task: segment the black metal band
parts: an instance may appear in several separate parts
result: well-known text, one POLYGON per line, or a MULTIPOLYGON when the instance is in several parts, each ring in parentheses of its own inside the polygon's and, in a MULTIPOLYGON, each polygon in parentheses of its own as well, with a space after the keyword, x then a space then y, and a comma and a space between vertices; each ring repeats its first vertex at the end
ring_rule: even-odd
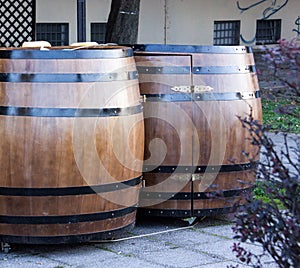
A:
POLYGON ((11 116, 18 116, 41 117, 106 117, 123 116, 127 116, 142 113, 143 108, 141 104, 140 105, 121 108, 102 108, 98 109, 92 108, 44 108, 24 107, 4 106, 0 106, 0 115, 11 116))
POLYGON ((121 217, 136 211, 137 207, 133 206, 134 207, 129 207, 122 209, 104 212, 88 214, 71 215, 63 216, 6 216, 0 215, 0 223, 9 224, 71 224, 83 222, 89 222, 105 220, 115 218, 121 217))
POLYGON ((84 234, 77 235, 61 236, 20 236, 4 235, 0 235, 0 241, 7 243, 28 244, 56 244, 77 243, 81 243, 90 241, 95 240, 108 240, 113 239, 124 236, 127 232, 132 230, 135 224, 135 221, 126 226, 117 229, 109 230, 101 232, 84 234))
POLYGON ((256 69, 254 65, 249 65, 245 66, 197 66, 193 67, 193 74, 197 74, 195 75, 202 74, 236 74, 251 73, 256 72, 256 69))
POLYGON ((173 45, 153 44, 134 44, 136 45, 131 45, 135 53, 142 52, 148 52, 181 53, 200 53, 223 54, 227 54, 252 53, 252 50, 250 46, 207 46, 185 45, 173 45))
POLYGON ((164 94, 144 94, 145 97, 147 102, 175 102, 198 101, 230 101, 248 99, 255 98, 259 98, 261 97, 261 93, 258 89, 258 91, 248 92, 235 92, 213 93, 209 92, 197 93, 186 93, 164 94), (250 96, 244 96, 243 94, 248 95, 252 95, 250 96))
MULTIPOLYGON (((192 68, 192 70, 193 74, 197 75, 210 74, 238 74, 251 73, 256 72, 256 69, 254 65, 249 65, 245 66, 196 66, 192 68)), ((153 66, 137 66, 138 73, 141 74, 187 74, 187 75, 191 73, 191 67, 187 66, 163 66, 159 67, 153 66)))
POLYGON ((73 74, 65 73, 0 73, 0 82, 25 83, 76 83, 97 82, 102 82, 121 81, 132 80, 137 79, 138 75, 137 76, 137 71, 130 71, 132 72, 108 73, 71 73, 73 74))
POLYGON ((138 73, 141 74, 185 74, 190 75, 191 71, 191 67, 189 66, 165 66, 161 67, 151 66, 137 66, 138 73))
POLYGON ((47 51, 43 50, 31 49, 0 49, 0 59, 63 59, 61 60, 68 59, 97 59, 116 58, 133 57, 133 51, 130 47, 125 48, 115 47, 117 48, 108 47, 110 48, 101 47, 99 48, 95 47, 78 49, 70 48, 72 47, 64 48, 59 49, 52 49, 47 51))
POLYGON ((141 182, 141 176, 127 181, 120 182, 108 184, 77 187, 69 187, 47 188, 30 188, 8 187, 0 187, 0 196, 36 196, 40 197, 53 196, 60 196, 81 195, 85 195, 103 193, 117 191, 125 189, 139 185, 141 182))
POLYGON ((141 199, 170 200, 205 200, 209 199, 211 200, 221 198, 228 198, 233 197, 240 196, 244 194, 249 193, 253 190, 253 186, 248 188, 238 189, 226 190, 222 190, 215 192, 196 192, 192 193, 188 192, 180 192, 176 193, 166 192, 153 192, 141 191, 140 193, 140 197, 141 199))
POLYGON ((192 217, 192 210, 185 210, 167 209, 151 209, 139 207, 137 210, 137 217, 142 216, 140 215, 152 217, 150 216, 159 217, 176 217, 183 218, 192 217))
POLYGON ((194 174, 209 173, 226 172, 230 172, 243 171, 255 169, 257 167, 258 163, 254 162, 250 162, 248 163, 234 164, 230 165, 202 166, 157 166, 144 165, 143 168, 143 172, 146 173, 189 173, 194 174))
POLYGON ((172 209, 156 209, 138 208, 138 216, 140 215, 139 214, 144 216, 167 217, 176 217, 181 218, 192 217, 209 216, 225 214, 234 212, 236 208, 237 207, 233 205, 232 207, 215 208, 209 209, 182 210, 172 209))

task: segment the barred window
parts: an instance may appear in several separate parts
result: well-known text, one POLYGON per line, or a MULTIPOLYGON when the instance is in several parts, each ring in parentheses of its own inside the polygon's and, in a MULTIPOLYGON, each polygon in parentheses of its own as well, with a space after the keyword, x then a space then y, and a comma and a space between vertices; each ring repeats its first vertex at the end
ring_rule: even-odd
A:
POLYGON ((257 20, 256 37, 256 43, 257 45, 264 44, 276 44, 279 39, 280 39, 281 35, 281 19, 271 20, 267 19, 269 20, 257 20))
POLYGON ((105 42, 106 27, 106 23, 91 23, 91 40, 92 42, 96 42, 100 44, 105 42))
POLYGON ((214 21, 214 35, 213 44, 216 45, 239 45, 240 35, 240 21, 214 21))
POLYGON ((53 46, 65 46, 69 45, 69 24, 67 23, 37 23, 36 26, 36 39, 39 40, 47 41, 53 46))

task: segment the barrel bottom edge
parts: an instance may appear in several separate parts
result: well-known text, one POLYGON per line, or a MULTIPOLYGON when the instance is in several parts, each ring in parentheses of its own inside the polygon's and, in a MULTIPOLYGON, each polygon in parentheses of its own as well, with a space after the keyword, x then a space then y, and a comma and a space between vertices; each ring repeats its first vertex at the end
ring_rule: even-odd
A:
POLYGON ((0 235, 0 242, 14 244, 69 244, 73 244, 90 242, 102 240, 109 240, 118 239, 124 237, 126 233, 133 229, 135 225, 135 221, 128 225, 117 229, 109 230, 101 232, 85 234, 78 235, 60 236, 18 236, 4 235, 0 235))

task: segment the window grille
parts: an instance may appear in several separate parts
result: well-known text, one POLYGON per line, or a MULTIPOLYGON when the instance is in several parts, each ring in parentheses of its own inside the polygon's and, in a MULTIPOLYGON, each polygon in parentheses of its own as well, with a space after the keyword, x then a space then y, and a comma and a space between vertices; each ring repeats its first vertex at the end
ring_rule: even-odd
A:
POLYGON ((215 21, 214 24, 214 35, 213 44, 216 45, 239 45, 240 35, 240 21, 215 21))
POLYGON ((36 5, 35 0, 0 0, 0 46, 9 47, 13 46, 18 47, 22 45, 26 41, 30 41, 34 40, 35 30, 35 21, 36 5))
POLYGON ((257 20, 256 39, 256 43, 257 45, 264 44, 276 44, 279 39, 280 39, 281 33, 281 19, 271 20, 267 19, 269 20, 257 20))
POLYGON ((37 40, 40 40, 47 41, 53 46, 67 46, 69 43, 69 24, 67 23, 37 23, 36 27, 37 31, 36 36, 37 40))
POLYGON ((106 24, 107 23, 91 23, 91 40, 92 42, 96 42, 100 44, 105 42, 106 24))

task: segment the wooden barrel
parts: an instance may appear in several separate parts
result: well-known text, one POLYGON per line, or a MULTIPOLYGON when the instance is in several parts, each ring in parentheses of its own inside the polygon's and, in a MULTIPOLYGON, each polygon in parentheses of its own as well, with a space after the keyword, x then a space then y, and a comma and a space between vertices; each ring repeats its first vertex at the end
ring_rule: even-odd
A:
POLYGON ((251 106, 254 119, 261 121, 262 117, 260 94, 253 55, 249 47, 239 46, 194 46, 172 45, 137 45, 133 46, 136 63, 139 74, 140 90, 144 98, 145 146, 143 185, 140 195, 138 214, 151 216, 186 217, 219 214, 230 212, 238 204, 245 202, 244 193, 251 190, 255 181, 255 175, 256 165, 245 156, 244 152, 250 153, 250 157, 254 157, 258 150, 248 139, 249 134, 239 121, 238 116, 245 117, 250 114, 251 106))
POLYGON ((0 241, 11 243, 53 244, 82 242, 97 239, 109 239, 123 235, 125 231, 130 229, 135 225, 138 196, 141 182, 144 141, 144 129, 142 108, 140 98, 136 67, 131 48, 119 46, 111 47, 92 47, 83 49, 66 47, 54 47, 48 50, 16 48, 0 49, 0 170, 0 241))

